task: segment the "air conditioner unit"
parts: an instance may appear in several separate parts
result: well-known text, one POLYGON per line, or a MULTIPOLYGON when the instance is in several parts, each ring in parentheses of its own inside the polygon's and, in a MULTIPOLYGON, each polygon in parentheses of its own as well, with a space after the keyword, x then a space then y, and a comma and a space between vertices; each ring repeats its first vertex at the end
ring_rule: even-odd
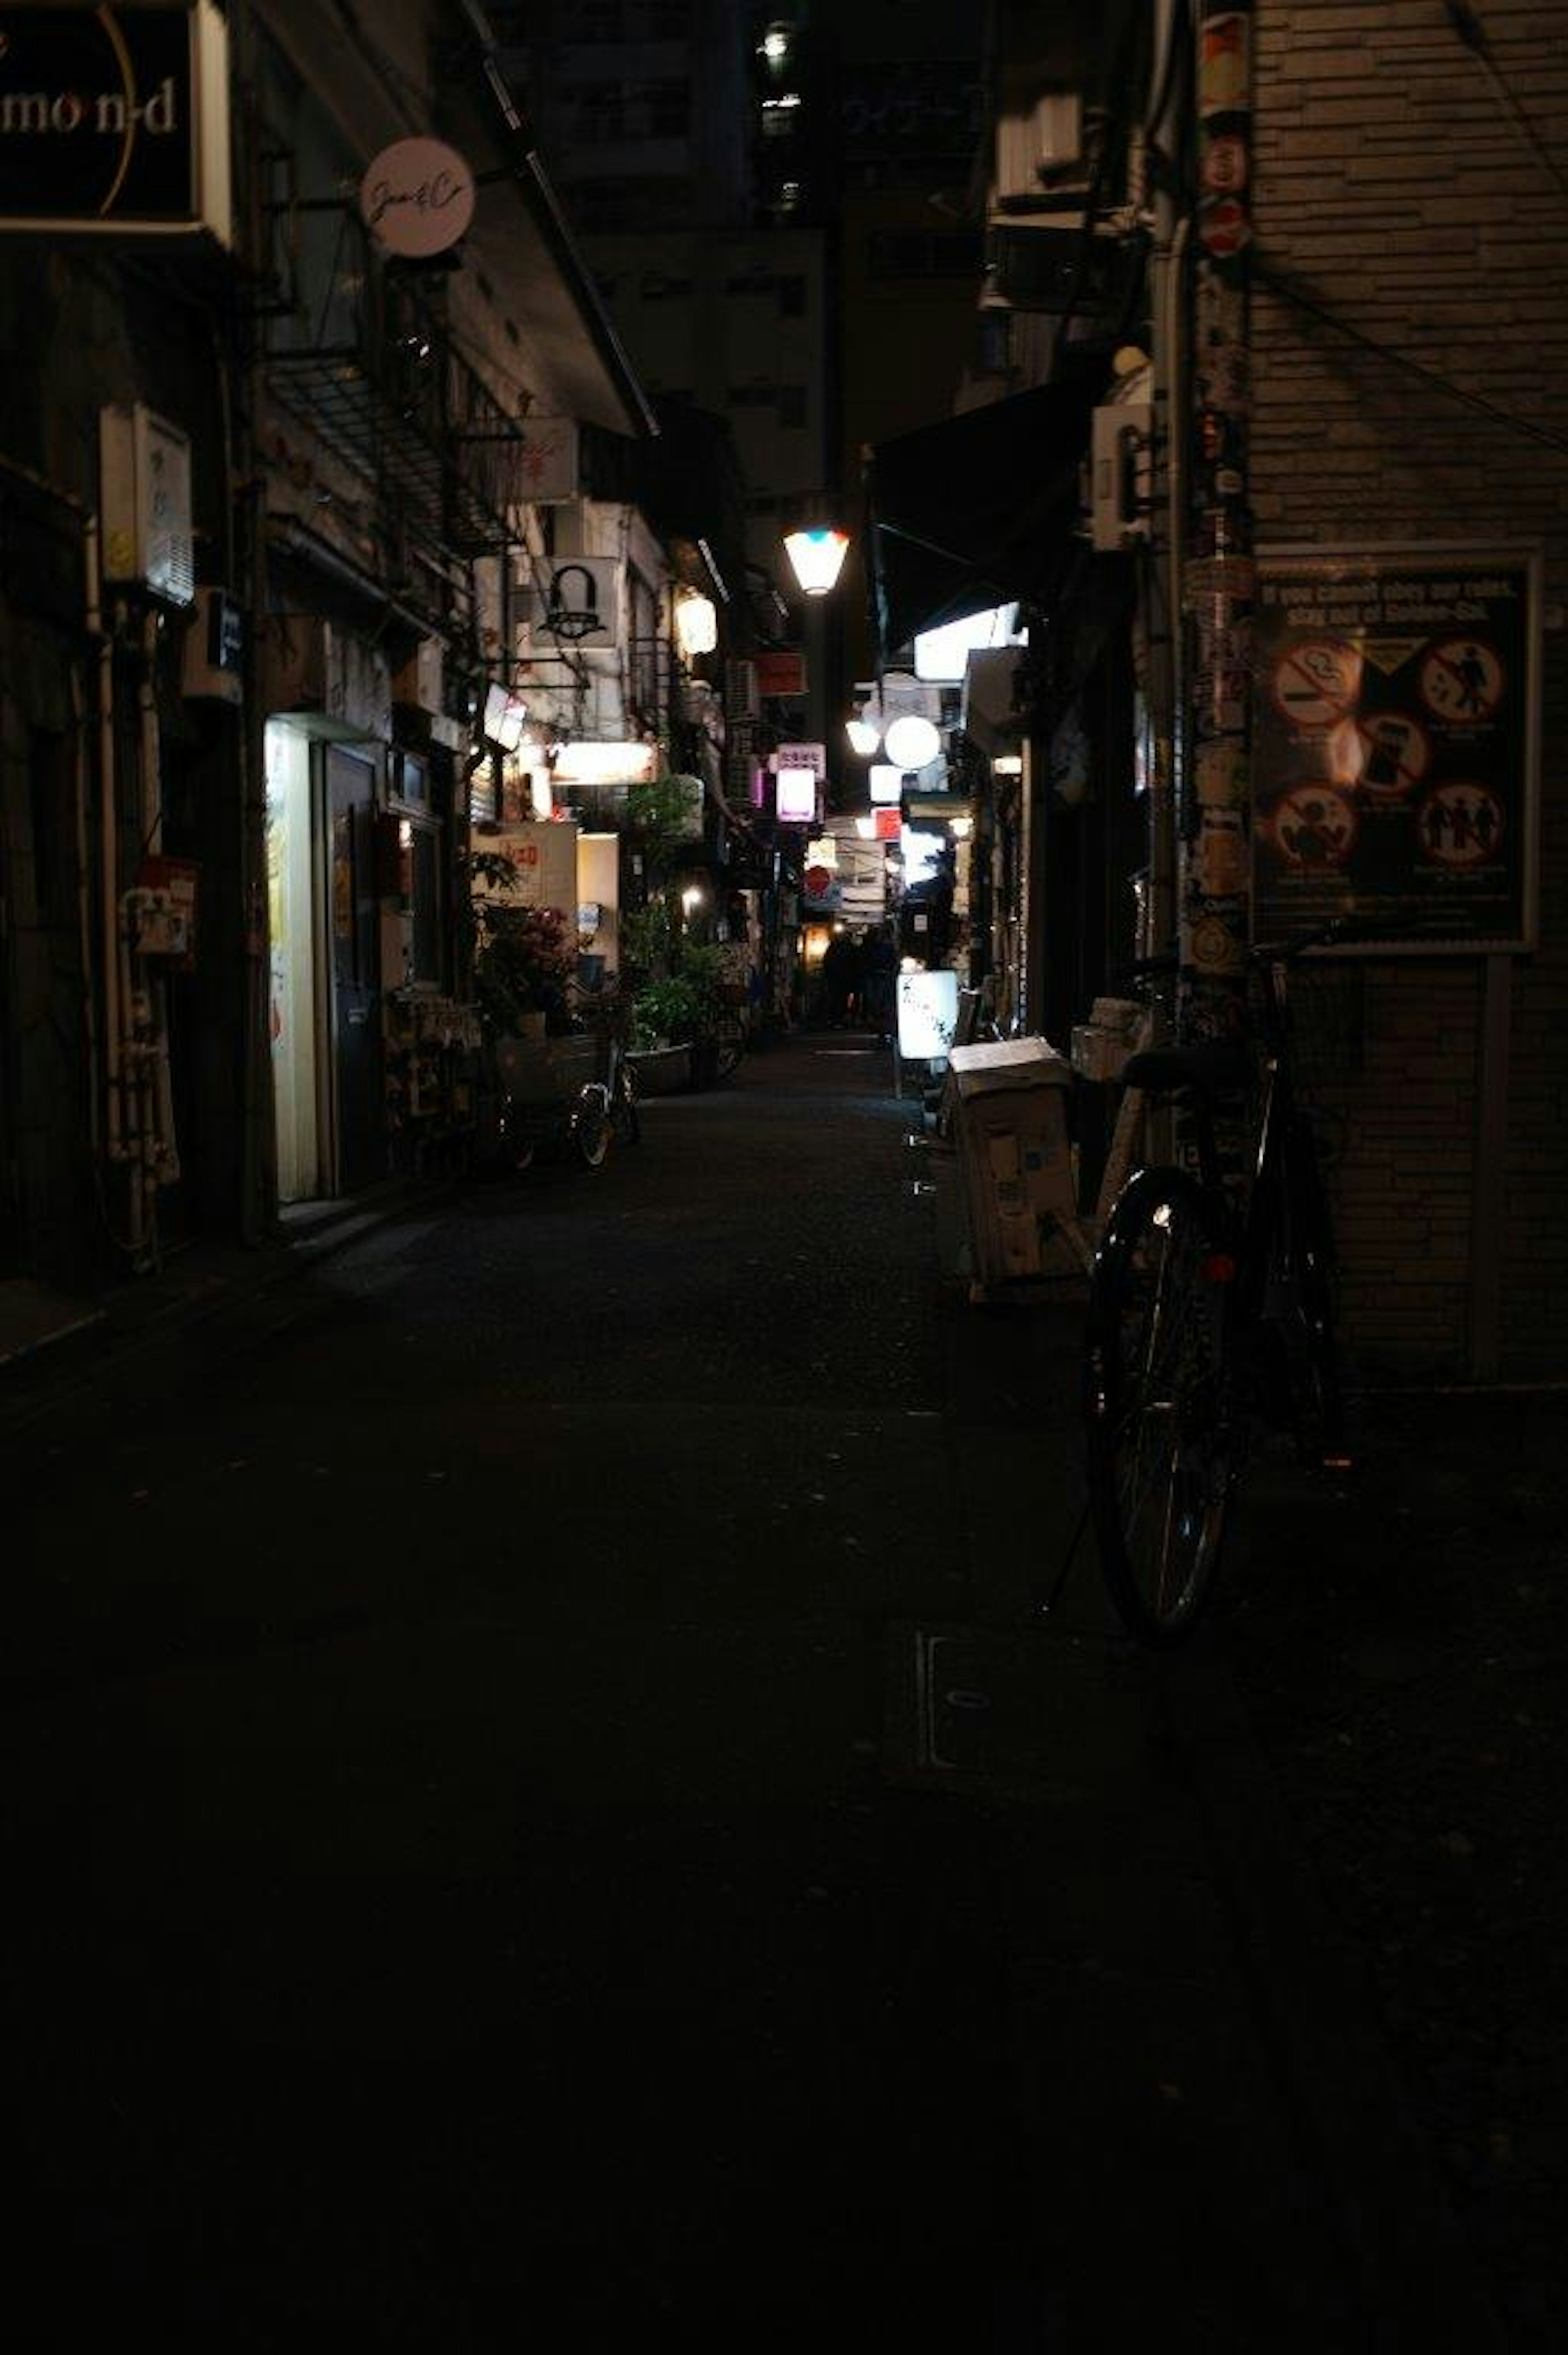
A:
POLYGON ((1061 172, 1078 161, 1082 152, 1082 105, 1078 92, 1057 91, 1042 93, 1026 112, 1001 114, 996 124, 996 197, 1000 201, 1040 195, 1044 175, 1061 172))
POLYGON ((133 586, 169 603, 185 608, 194 601, 195 584, 189 438, 141 404, 111 404, 101 411, 101 510, 102 570, 106 582, 133 586))
POLYGON ((1132 263, 1132 248, 1109 233, 1097 230, 1086 236, 1081 206, 1071 213, 1012 218, 991 210, 988 216, 980 307, 1001 307, 1057 315, 1070 309, 1077 315, 1092 317, 1118 308, 1132 263))
POLYGON ((394 676, 392 691, 395 703, 433 716, 443 711, 443 645, 441 640, 433 636, 421 639, 415 651, 394 676))
POLYGON ((182 694, 188 699, 210 699, 238 705, 242 698, 241 668, 244 646, 244 622, 239 607, 221 588, 201 588, 196 592, 195 609, 185 636, 182 664, 182 694))
POLYGON ((1092 540, 1096 550, 1115 550, 1150 538, 1152 499, 1153 407, 1150 403, 1123 402, 1102 405, 1095 410, 1093 422, 1091 496, 1092 540))

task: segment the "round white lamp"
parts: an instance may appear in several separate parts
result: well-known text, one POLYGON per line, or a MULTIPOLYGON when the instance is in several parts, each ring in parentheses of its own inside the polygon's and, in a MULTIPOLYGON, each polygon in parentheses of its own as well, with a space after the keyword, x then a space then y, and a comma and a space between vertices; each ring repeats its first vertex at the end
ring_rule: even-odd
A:
POLYGON ((904 771, 921 770, 937 758, 941 749, 939 731, 929 719, 916 714, 906 714, 894 720, 886 731, 885 745, 889 761, 904 771))

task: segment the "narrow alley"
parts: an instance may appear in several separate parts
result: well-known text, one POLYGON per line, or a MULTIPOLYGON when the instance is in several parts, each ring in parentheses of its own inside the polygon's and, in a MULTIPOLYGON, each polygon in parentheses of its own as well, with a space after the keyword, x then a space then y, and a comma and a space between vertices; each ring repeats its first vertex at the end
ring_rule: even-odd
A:
POLYGON ((1380 2313, 1443 2299, 1446 2283, 1353 2217, 1281 2085, 1251 1998, 1164 1688, 1107 1632, 1087 1571, 1048 1637, 1026 1627, 1031 1583, 1061 1557, 1077 1511, 1073 1316, 977 1317, 945 1293, 887 1056, 841 1032, 781 1042, 726 1089, 646 1104, 643 1138, 594 1173, 561 1164, 379 1226, 288 1292, 247 1342, 200 1327, 160 1397, 124 1368, 12 1446, 37 1521, 9 1669, 6 2006, 26 2027, 12 2115, 37 2204, 28 2227, 56 2345, 135 2318, 209 2345, 278 2347, 334 2324, 362 2344, 1115 2348, 1158 2323, 1163 2344, 1213 2350, 1378 2347, 1380 2313))

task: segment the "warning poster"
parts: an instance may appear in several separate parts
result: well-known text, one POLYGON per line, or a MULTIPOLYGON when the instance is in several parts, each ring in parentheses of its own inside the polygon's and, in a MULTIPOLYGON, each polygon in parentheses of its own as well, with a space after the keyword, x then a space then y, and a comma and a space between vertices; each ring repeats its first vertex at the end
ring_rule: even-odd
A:
POLYGON ((1427 946, 1399 937, 1415 924, 1442 946, 1525 947, 1532 935, 1534 868, 1535 561, 1528 551, 1425 549, 1262 559, 1255 623, 1254 930, 1257 939, 1288 939, 1342 916, 1361 924, 1387 922, 1395 946, 1427 946))

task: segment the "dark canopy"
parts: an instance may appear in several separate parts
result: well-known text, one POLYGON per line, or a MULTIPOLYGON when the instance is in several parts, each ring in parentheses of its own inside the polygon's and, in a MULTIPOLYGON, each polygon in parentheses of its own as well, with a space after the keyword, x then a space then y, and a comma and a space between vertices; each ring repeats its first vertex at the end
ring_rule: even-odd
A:
POLYGON ((1060 383, 1040 387, 881 443, 874 451, 868 474, 872 595, 882 655, 888 660, 918 632, 1018 599, 1048 597, 1072 553, 1080 505, 1079 476, 1105 373, 1101 363, 1060 383))

